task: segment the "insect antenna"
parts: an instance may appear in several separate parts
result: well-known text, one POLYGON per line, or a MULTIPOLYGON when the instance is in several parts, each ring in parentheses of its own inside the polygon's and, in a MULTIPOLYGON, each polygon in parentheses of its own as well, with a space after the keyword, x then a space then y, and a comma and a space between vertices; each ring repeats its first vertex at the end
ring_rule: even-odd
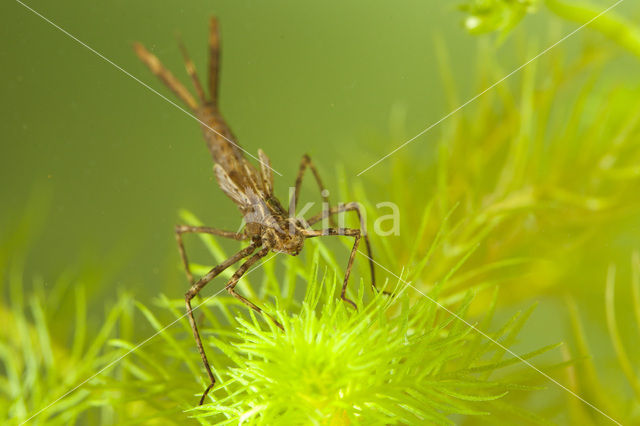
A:
POLYGON ((196 72, 195 66, 189 56, 186 48, 179 36, 178 37, 178 42, 182 55, 184 59, 185 65, 186 70, 190 77, 192 81, 197 94, 201 102, 204 104, 207 102, 204 91, 196 72))

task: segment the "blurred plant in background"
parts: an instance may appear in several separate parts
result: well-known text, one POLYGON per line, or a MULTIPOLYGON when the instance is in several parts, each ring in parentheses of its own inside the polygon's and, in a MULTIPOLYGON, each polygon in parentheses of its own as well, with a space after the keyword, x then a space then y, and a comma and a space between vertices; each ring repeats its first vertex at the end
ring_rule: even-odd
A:
POLYGON ((544 0, 470 0, 460 5, 460 9, 468 15, 464 22, 465 27, 471 34, 482 34, 496 32, 500 33, 500 40, 504 40, 511 32, 528 14, 532 14, 543 8, 560 18, 583 25, 588 24, 591 29, 602 34, 636 55, 640 57, 640 28, 632 21, 623 17, 615 11, 615 7, 623 1, 596 4, 584 1, 544 0), (613 8, 603 13, 608 7, 613 8))
MULTIPOLYGON (((384 264, 395 270, 406 266, 410 280, 426 290, 439 282, 453 266, 463 261, 462 274, 442 290, 456 293, 465 288, 480 289, 498 282, 518 286, 518 290, 508 293, 512 301, 525 300, 534 295, 561 293, 568 289, 583 297, 594 288, 580 281, 586 276, 591 283, 601 277, 590 276, 601 262, 637 246, 638 230, 634 225, 640 221, 640 107, 639 87, 622 86, 606 76, 607 65, 613 55, 607 47, 591 46, 569 60, 561 51, 541 58, 521 71, 519 83, 505 82, 476 100, 469 110, 458 112, 443 123, 439 142, 419 159, 410 154, 411 147, 390 158, 391 170, 381 174, 387 179, 377 181, 374 192, 361 185, 348 185, 343 173, 341 199, 356 199, 364 203, 371 218, 375 213, 371 192, 389 194, 402 213, 401 231, 397 237, 375 238, 374 246, 383 248, 384 264)), ((489 51, 480 51, 477 71, 479 91, 506 74, 492 60, 489 51)), ((448 88, 448 103, 451 110, 463 103, 450 79, 453 72, 448 64, 446 47, 438 42, 444 86, 448 88)))
MULTIPOLYGON (((640 338, 640 255, 637 251, 633 254, 631 264, 632 268, 631 287, 623 289, 625 300, 631 296, 633 317, 629 318, 627 310, 619 311, 616 307, 616 297, 615 293, 616 273, 615 265, 610 265, 607 276, 604 301, 606 313, 608 338, 615 352, 615 360, 611 362, 613 369, 622 372, 624 379, 614 384, 616 391, 611 393, 612 383, 610 377, 602 378, 603 374, 593 360, 592 354, 600 352, 602 348, 589 346, 584 324, 580 317, 579 306, 573 298, 568 298, 568 306, 571 314, 572 338, 572 351, 577 359, 583 359, 569 368, 570 385, 573 390, 589 398, 596 404, 612 412, 622 413, 624 419, 628 419, 624 424, 637 424, 640 420, 640 377, 637 366, 637 360, 640 355, 635 344, 640 338), (626 339, 624 334, 632 336, 626 339)), ((595 418, 580 405, 567 401, 574 418, 582 424, 598 424, 595 418)))
POLYGON ((506 36, 524 17, 528 13, 534 12, 541 0, 473 0, 460 5, 460 9, 469 15, 465 20, 464 24, 466 29, 473 34, 482 34, 496 31, 500 32, 502 37, 506 36))
MULTIPOLYGON (((15 262, 10 270, 1 269, 0 293, 3 301, 0 306, 0 416, 5 424, 17 424, 25 421, 45 407, 29 424, 66 425, 82 421, 91 424, 109 424, 115 421, 108 402, 118 396, 104 388, 105 380, 103 375, 83 384, 84 380, 121 355, 122 351, 112 344, 113 337, 131 338, 133 325, 123 313, 132 308, 131 298, 124 293, 103 316, 87 315, 86 286, 93 284, 84 277, 62 276, 52 285, 47 285, 42 279, 31 285, 25 285, 22 278, 21 262, 15 262)), ((109 373, 120 381, 127 381, 120 373, 121 365, 115 365, 109 373)))
MULTIPOLYGON (((561 48, 529 64, 521 73, 475 100, 473 105, 448 118, 442 125, 441 138, 426 157, 411 156, 411 148, 394 154, 390 171, 380 173, 387 178, 377 182, 375 190, 359 185, 347 185, 344 177, 341 198, 363 201, 371 217, 376 201, 371 194, 383 192, 399 205, 403 222, 399 237, 375 238, 374 247, 383 247, 381 262, 392 270, 404 270, 408 280, 425 291, 442 284, 442 302, 459 301, 464 288, 478 291, 477 309, 484 312, 491 293, 482 290, 502 286, 500 306, 504 308, 532 298, 562 299, 567 293, 591 317, 589 334, 606 333, 602 300, 604 278, 608 263, 626 257, 630 251, 639 249, 640 231, 640 106, 637 81, 630 85, 609 76, 610 63, 622 54, 604 42, 592 42, 577 55, 569 57, 561 48), (448 274, 453 267, 461 268, 453 279, 448 274)), ((635 388, 638 354, 635 346, 622 343, 638 340, 632 322, 625 321, 618 331, 612 329, 611 304, 607 310, 609 329, 620 361, 613 366, 606 346, 598 345, 590 352, 583 343, 570 351, 580 357, 589 357, 592 378, 599 369, 608 380, 578 380, 577 393, 598 401, 606 412, 618 414, 628 422, 638 421, 637 395, 624 389, 635 388), (623 368, 627 381, 617 373, 623 368), (612 394, 610 388, 622 389, 612 394)), ((636 54, 636 28, 616 15, 588 26, 636 54)), ((478 53, 478 93, 508 74, 498 67, 487 49, 478 53)), ((437 41, 444 85, 448 90, 449 111, 464 103, 456 91, 445 45, 437 41)), ((500 20, 515 19, 524 9, 507 12, 499 8, 523 7, 524 2, 476 2, 505 13, 500 20)), ((582 404, 571 401, 574 418, 599 424, 604 420, 582 404)), ((632 308, 628 298, 622 298, 618 311, 627 312, 632 308)), ((529 47, 522 64, 541 50, 529 47)), ((402 137, 394 146, 409 138, 402 137)))

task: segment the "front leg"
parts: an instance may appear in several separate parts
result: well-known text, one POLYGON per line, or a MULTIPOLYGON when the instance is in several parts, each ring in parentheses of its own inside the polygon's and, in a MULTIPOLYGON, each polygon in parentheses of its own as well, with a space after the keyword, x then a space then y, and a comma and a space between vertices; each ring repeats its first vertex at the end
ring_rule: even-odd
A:
POLYGON ((175 228, 175 234, 182 262, 190 285, 193 285, 193 276, 190 270, 189 264, 183 242, 182 235, 186 233, 197 233, 213 235, 233 239, 239 241, 246 240, 247 238, 246 234, 242 233, 237 233, 208 227, 200 226, 177 225, 175 228))
MULTIPOLYGON (((328 211, 325 211, 325 207, 330 205, 328 193, 323 184, 319 174, 315 166, 312 162, 309 156, 305 154, 302 159, 296 180, 294 193, 293 206, 292 206, 290 201, 289 212, 289 216, 296 211, 300 191, 303 177, 308 166, 313 174, 321 192, 321 196, 323 200, 322 213, 324 218, 329 215, 328 211)), ((329 218, 331 226, 335 226, 333 219, 330 215, 329 218)))
POLYGON ((354 238, 354 243, 348 262, 341 292, 341 299, 353 306, 353 308, 357 310, 357 306, 355 302, 346 297, 346 291, 350 274, 361 237, 361 232, 359 229, 345 228, 329 228, 320 231, 316 230, 305 230, 304 234, 307 238, 311 238, 321 236, 348 236, 354 238))
MULTIPOLYGON (((364 237, 365 244, 367 249, 367 253, 369 261, 372 289, 377 292, 375 273, 375 268, 371 246, 366 229, 366 223, 363 223, 362 216, 359 203, 355 202, 351 202, 349 203, 340 205, 336 207, 332 207, 328 212, 331 218, 334 215, 344 212, 352 211, 356 212, 358 219, 362 236, 364 237)), ((324 212, 309 219, 308 223, 310 227, 324 218, 325 213, 324 212)), ((392 294, 388 292, 383 291, 384 294, 392 294)))

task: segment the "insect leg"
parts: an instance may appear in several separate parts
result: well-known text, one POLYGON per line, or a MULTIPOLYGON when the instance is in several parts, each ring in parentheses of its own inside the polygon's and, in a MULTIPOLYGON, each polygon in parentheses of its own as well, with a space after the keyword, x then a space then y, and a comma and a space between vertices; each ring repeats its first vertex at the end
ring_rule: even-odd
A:
POLYGON ((241 241, 247 238, 244 233, 238 233, 207 227, 199 226, 177 225, 175 228, 175 233, 182 262, 190 285, 193 284, 193 277, 189 265, 182 237, 182 234, 187 233, 198 233, 214 235, 241 241))
POLYGON ((350 254, 346 270, 341 293, 341 299, 357 309, 357 306, 354 301, 346 297, 346 292, 348 281, 351 271, 361 236, 361 232, 359 229, 345 228, 328 228, 320 231, 312 230, 304 231, 304 235, 310 238, 320 236, 345 236, 354 237, 354 244, 350 254))
MULTIPOLYGON (((360 227, 365 243, 369 260, 372 289, 377 292, 375 273, 375 268, 372 250, 369 238, 365 228, 367 224, 363 224, 362 217, 363 217, 359 203, 355 202, 351 202, 346 204, 331 208, 328 213, 331 216, 344 212, 355 211, 358 217, 360 227)), ((311 218, 306 222, 311 226, 323 219, 324 212, 311 218)), ((392 294, 386 291, 383 291, 384 294, 392 294)))
MULTIPOLYGON (((295 184, 293 212, 291 211, 291 204, 289 207, 289 216, 294 213, 297 206, 302 180, 307 167, 310 168, 320 189, 323 202, 323 210, 321 219, 330 214, 324 210, 324 206, 329 206, 329 198, 319 174, 315 166, 312 162, 309 156, 306 153, 302 158, 295 184)), ((329 215, 330 225, 335 226, 333 218, 329 215)))
POLYGON ((186 308, 189 320, 196 342, 197 347, 210 380, 210 383, 205 390, 199 403, 201 406, 206 396, 215 383, 215 378, 211 370, 198 330, 191 306, 191 301, 200 291, 204 286, 227 268, 245 257, 249 256, 257 247, 260 243, 254 243, 241 250, 225 261, 212 269, 189 288, 185 295, 186 308))
POLYGON ((210 22, 209 47, 209 85, 210 99, 213 104, 217 106, 218 98, 219 67, 220 61, 220 39, 217 19, 215 17, 211 17, 210 22))
POLYGON ((141 43, 134 43, 134 48, 135 52, 140 59, 150 70, 154 74, 161 79, 166 86, 173 91, 175 95, 183 101, 191 110, 195 110, 198 106, 197 103, 191 94, 169 70, 165 68, 158 58, 147 50, 141 43))
POLYGON ((179 40, 179 45, 182 53, 186 68, 187 72, 192 80, 194 87, 199 98, 202 103, 206 103, 206 99, 204 91, 196 72, 195 66, 189 56, 186 48, 183 43, 179 40))
POLYGON ((232 296, 236 298, 259 314, 265 315, 277 326, 282 330, 284 330, 283 326, 274 318, 252 302, 239 294, 235 291, 235 287, 240 279, 253 264, 263 257, 265 257, 269 252, 269 248, 263 248, 262 250, 255 254, 242 264, 230 279, 225 288, 232 296))

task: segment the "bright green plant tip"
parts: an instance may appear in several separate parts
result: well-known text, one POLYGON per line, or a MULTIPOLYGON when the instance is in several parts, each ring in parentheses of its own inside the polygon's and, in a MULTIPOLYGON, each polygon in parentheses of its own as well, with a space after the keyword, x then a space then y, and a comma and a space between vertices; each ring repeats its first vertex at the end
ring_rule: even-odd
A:
MULTIPOLYGON (((447 414, 482 414, 487 412, 476 402, 497 399, 507 394, 509 386, 480 379, 467 371, 482 362, 461 362, 475 339, 470 329, 450 330, 445 326, 433 328, 438 316, 426 300, 410 307, 405 296, 399 301, 390 301, 387 296, 377 296, 356 313, 336 299, 334 291, 324 291, 320 300, 308 296, 299 314, 291 316, 279 311, 277 318, 285 328, 284 332, 255 318, 251 321, 239 319, 241 342, 226 348, 234 352, 235 364, 225 374, 235 385, 230 397, 221 398, 216 394, 216 401, 195 410, 194 414, 217 417, 233 412, 230 421, 250 420, 259 424, 288 424, 299 422, 317 424, 348 421, 352 424, 374 421, 383 424, 425 421, 448 422, 447 414)), ((494 348, 485 347, 488 353, 494 348)))

